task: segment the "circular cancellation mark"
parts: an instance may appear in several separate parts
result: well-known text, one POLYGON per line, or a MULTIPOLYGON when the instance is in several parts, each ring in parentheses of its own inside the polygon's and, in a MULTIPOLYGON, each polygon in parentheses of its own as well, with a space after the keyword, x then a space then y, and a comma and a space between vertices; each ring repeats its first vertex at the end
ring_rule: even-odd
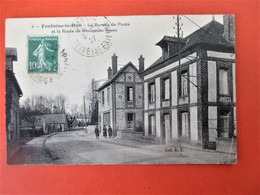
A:
POLYGON ((69 35, 71 44, 75 51, 77 51, 80 55, 88 57, 91 57, 98 56, 108 50, 112 44, 112 35, 113 29, 111 28, 111 24, 107 17, 80 17, 76 18, 75 23, 80 27, 73 28, 69 35))

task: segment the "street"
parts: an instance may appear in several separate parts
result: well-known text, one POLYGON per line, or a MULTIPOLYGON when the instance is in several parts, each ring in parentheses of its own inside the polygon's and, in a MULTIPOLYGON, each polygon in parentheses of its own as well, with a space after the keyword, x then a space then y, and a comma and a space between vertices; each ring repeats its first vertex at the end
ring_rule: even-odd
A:
POLYGON ((179 148, 175 145, 160 145, 116 138, 106 138, 100 137, 100 139, 96 140, 95 136, 91 134, 87 134, 84 130, 79 130, 77 131, 70 131, 36 137, 21 147, 19 151, 11 158, 9 164, 20 165, 22 164, 27 165, 73 165, 96 164, 185 164, 189 163, 196 164, 212 164, 235 163, 236 156, 231 154, 205 150, 197 150, 189 148, 179 148))

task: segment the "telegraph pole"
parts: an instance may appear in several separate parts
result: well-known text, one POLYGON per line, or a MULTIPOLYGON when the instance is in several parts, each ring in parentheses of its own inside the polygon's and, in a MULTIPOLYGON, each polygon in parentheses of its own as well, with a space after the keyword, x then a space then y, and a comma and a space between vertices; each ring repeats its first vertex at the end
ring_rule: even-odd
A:
POLYGON ((86 109, 85 100, 85 96, 83 96, 84 112, 84 116, 85 124, 86 133, 87 132, 87 128, 86 115, 86 109))
POLYGON ((180 18, 178 14, 177 17, 177 31, 178 45, 178 56, 179 70, 180 80, 181 78, 181 61, 180 46, 180 18))
MULTIPOLYGON (((184 37, 183 36, 183 32, 181 28, 182 25, 183 27, 183 23, 180 23, 181 18, 180 15, 177 15, 177 22, 175 24, 177 25, 176 34, 177 32, 178 46, 178 62, 179 76, 181 80, 182 76, 184 78, 190 83, 194 86, 198 88, 198 87, 195 83, 191 81, 190 77, 196 77, 198 76, 188 75, 190 76, 185 76, 181 74, 181 55, 180 38, 184 37)), ((188 58, 184 56, 184 58, 185 58, 189 59, 188 58)), ((174 18, 175 20, 175 17, 174 18)), ((174 28, 175 30, 175 27, 174 28)))

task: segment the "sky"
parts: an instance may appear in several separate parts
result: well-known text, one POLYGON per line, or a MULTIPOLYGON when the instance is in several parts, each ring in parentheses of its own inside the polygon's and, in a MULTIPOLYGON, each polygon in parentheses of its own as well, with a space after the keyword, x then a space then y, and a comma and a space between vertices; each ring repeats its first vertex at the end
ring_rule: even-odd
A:
MULTIPOLYGON (((21 102, 26 98, 32 95, 54 96, 63 93, 67 98, 67 105, 77 104, 79 106, 83 104, 83 97, 87 90, 92 79, 99 80, 103 80, 107 78, 107 69, 111 64, 111 56, 115 53, 118 57, 119 68, 131 61, 131 62, 138 67, 138 58, 142 55, 145 59, 145 68, 148 67, 161 56, 161 47, 154 45, 165 36, 176 36, 176 31, 174 28, 176 20, 176 16, 172 15, 157 15, 155 16, 115 16, 92 18, 85 18, 82 20, 79 18, 28 18, 10 19, 6 20, 6 47, 12 47, 17 48, 18 61, 14 63, 14 72, 23 92, 23 96, 21 102), (28 62, 28 36, 34 36, 38 37, 47 36, 59 36, 59 53, 64 49, 66 57, 59 55, 58 58, 59 74, 49 74, 45 73, 37 74, 28 74, 27 70, 28 62), (55 25, 62 25, 75 23, 88 25, 91 24, 103 24, 106 20, 115 25, 110 28, 115 31, 110 33, 109 48, 102 50, 102 52, 95 56, 90 56, 87 54, 82 54, 76 44, 78 40, 82 45, 86 44, 95 49, 105 38, 103 33, 76 33, 76 29, 82 29, 79 27, 52 27, 55 25), (95 41, 82 38, 81 34, 91 36, 95 35, 95 41), (70 30, 74 30, 74 32, 67 32, 70 30), (65 31, 61 32, 62 28, 65 31)), ((185 17, 181 16, 182 29, 184 38, 185 37, 199 28, 185 17)), ((199 26, 203 26, 212 20, 213 15, 185 15, 199 26)), ((223 15, 214 15, 215 20, 223 25, 223 15)), ((95 28, 102 29, 102 26, 95 28)))

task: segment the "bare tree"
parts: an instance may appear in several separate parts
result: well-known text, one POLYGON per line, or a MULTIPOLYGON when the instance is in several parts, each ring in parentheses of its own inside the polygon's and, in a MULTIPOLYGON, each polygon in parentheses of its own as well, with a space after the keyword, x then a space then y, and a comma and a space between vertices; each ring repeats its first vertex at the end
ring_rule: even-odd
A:
POLYGON ((76 104, 72 104, 71 107, 71 114, 73 115, 77 115, 78 113, 78 105, 76 104))
POLYGON ((42 114, 49 114, 53 113, 58 114, 65 114, 66 112, 66 110, 65 103, 67 99, 66 98, 63 94, 60 94, 55 97, 50 97, 52 96, 47 97, 43 96, 38 96, 34 95, 30 97, 28 97, 23 101, 21 105, 25 108, 30 108, 30 110, 36 110, 40 112, 42 114))
POLYGON ((63 94, 59 94, 59 95, 55 97, 55 105, 57 108, 58 113, 65 113, 65 104, 66 98, 63 94))

